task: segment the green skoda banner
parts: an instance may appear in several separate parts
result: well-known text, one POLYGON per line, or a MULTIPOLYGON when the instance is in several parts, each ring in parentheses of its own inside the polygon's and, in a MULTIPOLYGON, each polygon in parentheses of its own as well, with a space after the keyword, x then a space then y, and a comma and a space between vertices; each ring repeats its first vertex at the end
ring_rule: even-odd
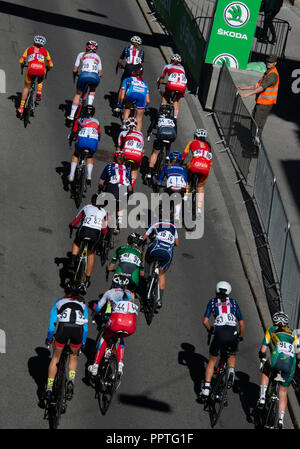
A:
POLYGON ((245 69, 248 63, 250 53, 261 3, 261 0, 246 0, 240 1, 218 0, 212 29, 208 45, 205 62, 222 65, 223 61, 229 66, 234 68, 245 69))
POLYGON ((172 34, 175 40, 176 44, 183 59, 184 66, 186 66, 195 81, 198 82, 200 78, 201 69, 204 58, 205 42, 198 28, 197 24, 193 21, 193 17, 191 13, 183 0, 154 0, 155 7, 160 16, 166 24, 168 29, 172 34))

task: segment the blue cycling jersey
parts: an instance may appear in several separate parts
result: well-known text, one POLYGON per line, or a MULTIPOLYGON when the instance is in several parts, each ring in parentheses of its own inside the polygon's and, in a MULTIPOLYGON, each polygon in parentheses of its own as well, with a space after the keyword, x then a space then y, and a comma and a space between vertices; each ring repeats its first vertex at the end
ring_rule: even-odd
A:
POLYGON ((153 243, 158 247, 165 249, 169 251, 173 251, 175 241, 178 237, 178 234, 176 226, 173 223, 165 221, 160 221, 152 224, 146 232, 146 235, 149 236, 153 232, 155 235, 155 239, 153 243))
POLYGON ((100 177, 101 180, 108 182, 112 184, 121 184, 126 186, 130 186, 132 183, 132 178, 130 168, 125 166, 124 164, 122 165, 114 163, 109 163, 104 169, 100 177))
POLYGON ((167 179, 167 183, 166 183, 168 188, 172 188, 172 186, 180 188, 182 188, 186 187, 187 179, 187 173, 185 168, 177 163, 176 163, 172 165, 165 165, 162 170, 159 177, 158 182, 162 183, 165 177, 167 179))
POLYGON ((205 318, 209 318, 212 313, 215 320, 215 326, 230 325, 236 325, 236 321, 240 321, 243 320, 241 312, 237 302, 233 299, 228 297, 225 301, 221 301, 220 299, 216 298, 211 299, 208 303, 206 311, 204 315, 205 318))
POLYGON ((148 85, 142 78, 138 77, 128 77, 123 80, 122 85, 122 89, 126 91, 126 95, 130 95, 132 93, 137 93, 141 94, 145 96, 149 93, 149 89, 148 85))

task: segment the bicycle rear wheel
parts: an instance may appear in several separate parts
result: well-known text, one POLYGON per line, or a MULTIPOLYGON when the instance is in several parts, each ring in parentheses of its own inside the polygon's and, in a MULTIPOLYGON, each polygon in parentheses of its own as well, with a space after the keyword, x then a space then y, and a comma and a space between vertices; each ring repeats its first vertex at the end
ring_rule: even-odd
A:
POLYGON ((108 361, 101 362, 99 368, 98 374, 95 387, 98 398, 99 407, 103 415, 105 415, 111 403, 114 394, 116 390, 117 379, 118 363, 116 355, 112 354, 108 361))
POLYGON ((158 298, 158 278, 156 273, 154 273, 151 277, 149 282, 149 286, 147 290, 148 292, 143 304, 143 309, 146 321, 149 326, 150 326, 151 322, 152 322, 157 302, 158 298))
POLYGON ((82 254, 87 251, 87 248, 85 248, 86 242, 84 241, 82 241, 80 245, 79 256, 80 257, 78 265, 76 272, 74 276, 74 280, 79 282, 84 283, 85 282, 86 274, 86 258, 84 255, 81 259, 82 254))
POLYGON ((211 426, 214 427, 219 419, 224 406, 227 402, 227 385, 228 381, 227 376, 227 371, 222 371, 217 376, 215 384, 212 389, 210 396, 208 400, 208 404, 211 426))
POLYGON ((53 388, 53 395, 55 399, 48 406, 48 415, 49 425, 50 429, 57 429, 59 425, 62 412, 65 413, 66 409, 65 390, 66 392, 66 374, 65 370, 66 358, 62 355, 60 361, 58 365, 58 369, 53 388))
POLYGON ((278 394, 277 387, 276 385, 276 390, 277 396, 276 394, 272 394, 272 396, 268 395, 268 393, 267 392, 266 402, 267 406, 265 424, 264 423, 264 428, 269 429, 273 429, 277 428, 278 414, 278 394))
POLYGON ((83 166, 79 166, 76 170, 75 179, 74 194, 74 198, 77 209, 80 205, 82 201, 83 196, 86 186, 86 167, 84 164, 83 166))

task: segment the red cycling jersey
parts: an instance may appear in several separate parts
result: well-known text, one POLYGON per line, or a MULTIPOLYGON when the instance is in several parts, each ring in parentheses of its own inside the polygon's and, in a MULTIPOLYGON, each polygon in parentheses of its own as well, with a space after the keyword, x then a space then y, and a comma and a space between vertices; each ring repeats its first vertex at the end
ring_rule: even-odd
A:
POLYGON ((182 65, 178 63, 179 64, 168 64, 164 66, 161 78, 165 78, 167 76, 166 92, 167 91, 172 91, 176 90, 183 96, 185 92, 187 85, 187 80, 185 75, 185 71, 182 65))
POLYGON ((51 59, 50 55, 46 48, 34 46, 29 46, 25 51, 20 59, 20 64, 24 64, 26 58, 28 62, 28 66, 25 77, 25 81, 29 83, 31 82, 31 76, 38 76, 39 78, 43 78, 46 72, 46 61, 51 69, 53 67, 53 63, 51 59))
POLYGON ((144 152, 144 141, 143 134, 139 131, 133 130, 131 131, 122 131, 118 138, 118 146, 122 149, 126 156, 127 160, 134 162, 134 168, 138 168, 141 164, 144 152))
POLYGON ((192 159, 186 168, 192 173, 197 173, 202 176, 200 176, 200 183, 204 184, 209 174, 210 168, 212 164, 212 155, 210 147, 208 143, 200 140, 193 140, 188 143, 184 151, 182 157, 183 161, 188 155, 190 150, 192 153, 192 159))

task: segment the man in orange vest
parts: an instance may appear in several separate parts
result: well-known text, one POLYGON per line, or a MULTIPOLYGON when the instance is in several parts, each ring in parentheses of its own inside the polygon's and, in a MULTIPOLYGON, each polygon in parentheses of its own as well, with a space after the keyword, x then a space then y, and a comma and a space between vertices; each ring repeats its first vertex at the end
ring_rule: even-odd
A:
POLYGON ((267 70, 257 84, 246 86, 236 86, 240 90, 250 90, 246 93, 240 93, 241 98, 245 98, 252 95, 256 95, 256 104, 252 114, 255 121, 258 127, 258 135, 261 139, 262 132, 268 116, 277 100, 279 84, 279 74, 276 68, 277 60, 277 55, 268 55, 266 61, 267 70))

